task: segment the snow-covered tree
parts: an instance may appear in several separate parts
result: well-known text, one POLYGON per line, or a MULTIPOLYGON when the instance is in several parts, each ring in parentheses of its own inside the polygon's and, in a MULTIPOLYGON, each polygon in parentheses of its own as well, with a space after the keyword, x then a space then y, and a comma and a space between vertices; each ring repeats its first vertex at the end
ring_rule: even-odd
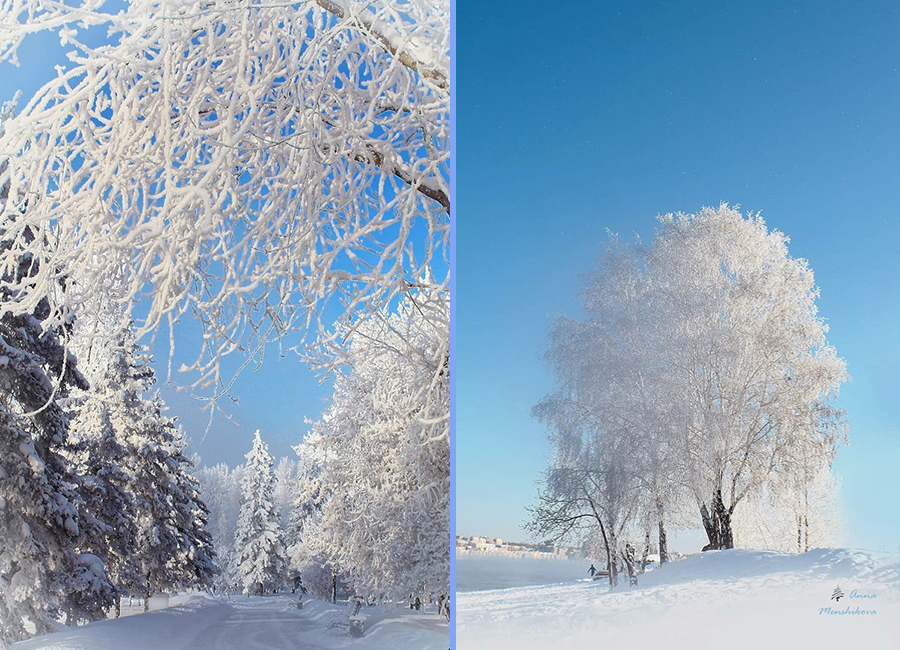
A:
POLYGON ((147 332, 191 312, 202 324, 207 335, 194 367, 202 384, 219 382, 219 356, 238 349, 261 351, 262 342, 295 330, 315 333, 322 346, 334 341, 320 325, 320 314, 342 310, 363 319, 406 292, 427 271, 445 270, 449 228, 449 2, 441 0, 396 1, 321 0, 268 4, 214 0, 198 3, 128 0, 123 10, 106 11, 96 0, 49 4, 40 0, 17 0, 0 4, 0 60, 15 62, 18 45, 36 31, 56 30, 72 61, 28 103, 0 139, 0 155, 10 156, 5 176, 13 199, 4 208, 4 220, 27 201, 30 222, 53 236, 27 241, 21 222, 9 225, 10 248, 0 253, 0 266, 6 268, 24 252, 40 257, 51 254, 58 263, 26 282, 5 276, 8 301, 1 310, 29 314, 40 300, 53 295, 56 279, 69 273, 84 289, 77 297, 65 296, 77 312, 113 273, 121 278, 126 320, 133 317, 131 299, 144 299, 149 306, 138 333, 147 332), (80 27, 108 26, 109 40, 95 47, 79 40, 80 27))
POLYGON ((147 594, 194 586, 204 586, 210 583, 215 572, 214 551, 206 526, 208 511, 199 496, 198 485, 190 473, 192 465, 184 455, 185 439, 173 418, 165 416, 166 408, 158 392, 141 404, 141 420, 132 440, 134 452, 129 468, 132 476, 134 498, 138 514, 138 529, 135 553, 140 561, 147 594))
POLYGON ((245 591, 259 595, 282 587, 287 579, 287 564, 279 513, 274 502, 275 480, 273 473, 273 460, 257 429, 251 451, 246 455, 247 461, 242 484, 242 502, 234 541, 236 578, 245 591))
POLYGON ((296 496, 298 465, 296 459, 285 457, 279 461, 274 470, 275 484, 274 496, 276 508, 281 516, 281 526, 284 531, 289 528, 293 506, 296 496))
POLYGON ((841 414, 829 404, 846 378, 845 364, 826 340, 827 326, 817 313, 818 290, 806 261, 789 256, 786 236, 776 230, 769 231, 760 216, 743 217, 737 210, 724 204, 692 215, 669 215, 663 218, 647 261, 647 272, 653 279, 659 315, 668 322, 668 344, 662 349, 658 362, 666 368, 670 394, 684 410, 681 418, 684 473, 699 505, 710 548, 729 548, 734 544, 730 520, 737 506, 750 492, 767 482, 774 468, 784 465, 798 447, 817 448, 821 457, 828 457, 843 435, 841 414))
MULTIPOLYGON (((76 404, 71 425, 71 434, 74 448, 70 456, 74 472, 81 477, 78 491, 80 500, 79 511, 82 517, 81 533, 77 543, 79 551, 95 556, 102 561, 117 598, 123 593, 134 593, 141 582, 140 568, 134 554, 134 546, 137 534, 134 503, 128 487, 130 478, 123 466, 130 449, 119 438, 113 425, 112 404, 102 398, 109 395, 106 388, 98 388, 96 384, 88 391, 78 391, 72 402, 76 404)), ((92 619, 105 617, 105 609, 109 606, 108 598, 99 599, 95 594, 74 592, 70 596, 70 610, 76 618, 92 619)))
POLYGON ((806 475, 774 472, 768 484, 748 495, 746 502, 735 514, 734 526, 736 542, 740 547, 772 549, 802 553, 814 548, 833 547, 838 546, 844 542, 844 523, 840 505, 840 481, 832 472, 828 464, 822 464, 817 470, 806 475))
POLYGON ((634 523, 640 499, 638 482, 634 464, 628 462, 628 437, 603 430, 562 427, 555 430, 552 438, 556 443, 556 452, 542 480, 538 503, 531 511, 532 517, 528 526, 531 531, 540 536, 550 535, 558 539, 599 531, 607 564, 610 586, 618 585, 618 557, 624 551, 628 527, 634 523))
POLYGON ((680 522, 686 495, 680 479, 679 454, 672 403, 656 358, 665 339, 665 324, 655 320, 651 280, 643 272, 636 252, 612 236, 581 295, 586 313, 584 321, 560 317, 550 329, 547 356, 560 387, 534 408, 534 415, 547 424, 555 453, 542 487, 539 506, 534 510, 533 528, 538 534, 564 536, 578 531, 586 522, 599 527, 607 558, 617 556, 624 531, 632 524, 643 530, 656 529, 661 562, 667 560, 667 525, 680 522))
POLYGON ((347 328, 346 372, 336 377, 333 402, 302 447, 300 453, 316 459, 321 471, 312 485, 322 503, 312 535, 306 530, 307 544, 313 537, 334 565, 348 572, 356 589, 378 595, 449 591, 449 508, 450 486, 449 445, 449 374, 446 353, 449 303, 444 292, 416 291, 403 301, 394 313, 347 328))
MULTIPOLYGON (((87 600, 92 586, 97 593, 107 591, 101 563, 95 575, 96 562, 81 566, 74 547, 80 536, 78 486, 67 458, 70 446, 68 417, 54 399, 72 386, 87 386, 61 342, 56 327, 43 331, 42 322, 47 312, 46 303, 41 303, 33 314, 0 316, 0 541, 0 643, 14 642, 26 636, 25 620, 34 623, 37 634, 49 631, 52 620, 60 614, 69 595, 77 591, 87 600)), ((30 273, 31 261, 24 260, 13 272, 30 273)))
POLYGON ((648 528, 657 522, 661 552, 665 547, 665 521, 681 521, 687 496, 694 500, 709 539, 708 548, 730 548, 734 543, 731 521, 737 504, 753 495, 801 495, 845 435, 842 414, 830 404, 846 376, 844 364, 824 338, 827 328, 815 309, 818 294, 809 265, 788 255, 786 236, 769 230, 759 215, 746 217, 725 204, 690 215, 665 215, 651 245, 622 246, 613 236, 583 293, 586 319, 560 319, 552 327, 548 355, 560 386, 534 410, 548 425, 556 453, 545 483, 536 523, 560 521, 564 530, 570 516, 592 516, 580 506, 564 503, 571 490, 556 487, 555 473, 579 468, 588 474, 625 476, 625 485, 637 484, 627 509, 648 528))
POLYGON ((217 556, 217 570, 216 585, 222 589, 231 589, 237 582, 235 575, 235 551, 234 544, 242 498, 241 487, 245 470, 243 465, 230 469, 224 462, 211 467, 200 467, 194 472, 200 485, 201 500, 209 507, 209 519, 208 528, 217 556))
MULTIPOLYGON (((75 547, 80 535, 78 477, 74 475, 68 457, 72 450, 68 417, 56 399, 63 398, 71 388, 88 386, 62 341, 70 324, 54 325, 49 301, 39 299, 28 312, 0 314, 0 645, 27 637, 26 622, 30 622, 38 633, 48 632, 54 619, 67 609, 67 599, 76 592, 90 608, 97 604, 91 593, 103 600, 111 594, 102 563, 76 553, 75 547)), ((1 273, 0 304, 14 299, 8 286, 25 283, 46 270, 49 260, 22 253, 8 257, 1 273)), ((0 249, 7 253, 16 246, 9 241, 11 220, 25 221, 24 206, 0 221, 0 249)), ((10 203, 9 185, 2 180, 6 164, 0 161, 0 206, 10 203)), ((33 239, 42 237, 40 230, 20 230, 20 235, 33 239)), ((0 132, 7 126, 7 106, 0 113, 0 132)))

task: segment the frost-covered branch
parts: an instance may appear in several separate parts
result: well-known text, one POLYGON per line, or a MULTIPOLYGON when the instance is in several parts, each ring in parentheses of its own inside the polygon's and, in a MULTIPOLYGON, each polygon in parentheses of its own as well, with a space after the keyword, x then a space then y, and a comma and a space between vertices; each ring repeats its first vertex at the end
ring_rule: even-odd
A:
POLYGON ((74 48, 71 67, 41 89, 8 124, 0 143, 0 155, 10 161, 2 175, 11 195, 0 218, 9 223, 10 248, 0 264, 23 252, 52 261, 25 284, 6 284, 13 299, 2 310, 27 313, 46 295, 76 314, 90 298, 92 287, 109 286, 108 274, 116 273, 125 319, 135 318, 141 333, 151 333, 191 315, 201 320, 205 335, 194 362, 183 367, 196 373, 195 385, 222 391, 231 381, 219 373, 221 356, 234 352, 260 355, 267 342, 291 334, 302 350, 313 355, 330 347, 335 319, 361 321, 408 293, 412 279, 429 276, 432 288, 446 287, 449 228, 448 170, 449 104, 446 71, 450 14, 445 2, 379 3, 333 2, 259 3, 216 0, 198 5, 131 0, 122 14, 105 13, 96 1, 68 5, 37 0, 7 0, 0 8, 0 56, 12 59, 21 40, 34 31, 54 28, 74 48), (91 48, 77 40, 76 27, 109 23, 109 43, 91 48), (63 276, 82 290, 63 294, 55 289, 63 276), (37 228, 48 236, 27 242, 24 228, 37 228))

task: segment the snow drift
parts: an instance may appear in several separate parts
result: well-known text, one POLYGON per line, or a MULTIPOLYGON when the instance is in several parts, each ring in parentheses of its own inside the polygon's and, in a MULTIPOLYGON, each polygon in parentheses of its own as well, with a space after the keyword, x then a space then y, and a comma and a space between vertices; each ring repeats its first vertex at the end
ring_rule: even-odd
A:
POLYGON ((468 650, 543 649, 587 648, 592 647, 681 649, 727 648, 737 650, 765 647, 832 648, 850 647, 889 648, 900 638, 900 555, 842 549, 817 549, 801 555, 770 551, 724 550, 692 555, 642 575, 638 587, 621 586, 612 592, 606 583, 583 580, 568 584, 463 593, 458 595, 457 647, 468 650))

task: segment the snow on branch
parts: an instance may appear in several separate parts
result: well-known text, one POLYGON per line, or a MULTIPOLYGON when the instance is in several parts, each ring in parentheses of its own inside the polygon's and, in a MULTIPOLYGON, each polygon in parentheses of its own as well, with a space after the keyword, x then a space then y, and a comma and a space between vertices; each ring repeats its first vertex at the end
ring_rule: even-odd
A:
POLYGON ((121 14, 104 13, 93 0, 73 5, 35 0, 5 0, 0 6, 0 59, 14 60, 18 45, 30 32, 60 28, 61 39, 74 47, 71 67, 41 89, 19 114, 5 121, 0 157, 9 161, 0 179, 9 189, 0 218, 11 246, 0 254, 0 266, 26 253, 46 262, 27 282, 3 281, 10 297, 1 310, 24 314, 49 295, 62 315, 90 302, 92 287, 108 287, 114 275, 125 319, 136 319, 141 333, 155 332, 189 314, 203 324, 204 342, 195 362, 184 367, 197 372, 196 386, 227 386, 218 369, 223 354, 260 351, 266 342, 294 333, 314 351, 328 347, 335 319, 363 320, 408 292, 413 278, 429 277, 434 288, 446 286, 449 227, 449 103, 446 74, 450 15, 445 3, 391 1, 372 4, 328 1, 265 4, 219 0, 197 4, 132 0, 121 14), (78 41, 76 28, 109 23, 108 43, 94 48, 78 41), (78 291, 60 291, 63 281, 78 291), (46 236, 26 237, 33 229, 46 236))

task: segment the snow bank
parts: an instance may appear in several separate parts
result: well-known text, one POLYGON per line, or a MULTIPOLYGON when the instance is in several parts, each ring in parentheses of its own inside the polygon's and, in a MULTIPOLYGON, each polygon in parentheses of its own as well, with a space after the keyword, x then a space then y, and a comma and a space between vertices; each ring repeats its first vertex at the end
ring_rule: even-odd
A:
POLYGON ((642 575, 639 587, 621 586, 611 593, 606 582, 577 581, 569 584, 458 594, 457 646, 466 650, 515 650, 606 647, 619 649, 657 647, 698 650, 721 647, 736 650, 781 647, 815 648, 848 647, 889 648, 900 638, 900 555, 840 549, 820 549, 801 555, 773 552, 734 550, 693 555, 642 575), (838 586, 844 595, 838 600, 831 598, 838 586))

